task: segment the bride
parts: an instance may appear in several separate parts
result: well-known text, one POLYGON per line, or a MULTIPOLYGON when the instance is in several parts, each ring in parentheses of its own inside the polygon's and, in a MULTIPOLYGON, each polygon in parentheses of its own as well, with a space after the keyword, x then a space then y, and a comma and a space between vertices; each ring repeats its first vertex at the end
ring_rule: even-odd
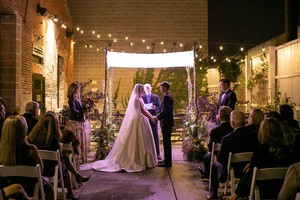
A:
POLYGON ((137 172, 145 170, 147 168, 152 168, 156 166, 158 162, 156 152, 152 131, 149 122, 148 118, 155 120, 157 116, 152 116, 144 107, 143 100, 140 98, 142 94, 144 89, 142 84, 136 84, 132 92, 126 111, 123 121, 116 139, 110 152, 107 157, 103 160, 96 161, 92 163, 88 163, 83 166, 84 170, 91 168, 97 171, 116 172, 123 170, 130 172, 137 172))

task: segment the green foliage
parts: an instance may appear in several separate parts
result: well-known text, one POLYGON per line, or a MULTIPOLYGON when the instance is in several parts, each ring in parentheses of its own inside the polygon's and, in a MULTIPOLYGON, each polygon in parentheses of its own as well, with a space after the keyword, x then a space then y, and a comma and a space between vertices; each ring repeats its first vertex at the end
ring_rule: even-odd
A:
POLYGON ((128 92, 126 97, 122 97, 122 105, 124 109, 126 109, 129 101, 130 96, 129 92, 128 92))
POLYGON ((119 96, 119 92, 121 80, 121 77, 118 82, 118 84, 114 93, 113 102, 114 109, 118 108, 117 107, 118 101, 117 100, 119 96))
POLYGON ((267 93, 264 91, 267 91, 267 86, 268 70, 269 66, 267 58, 265 52, 264 54, 260 56, 261 61, 258 66, 256 66, 255 70, 252 70, 251 75, 248 81, 247 88, 252 91, 251 92, 255 89, 256 93, 252 95, 252 99, 253 99, 252 103, 256 103, 257 104, 259 108, 263 108, 263 107, 266 103, 268 99, 267 93))
POLYGON ((266 113, 268 113, 272 111, 278 111, 280 106, 280 105, 285 104, 286 104, 290 105, 293 110, 297 109, 296 108, 296 103, 291 100, 291 97, 287 97, 286 94, 283 98, 281 92, 277 92, 275 96, 274 95, 273 104, 268 103, 266 106, 261 109, 266 113))
POLYGON ((227 61, 221 62, 218 68, 218 70, 222 75, 222 77, 227 78, 232 82, 237 82, 238 77, 241 75, 242 71, 238 64, 238 61, 234 59, 233 59, 229 62, 227 61))

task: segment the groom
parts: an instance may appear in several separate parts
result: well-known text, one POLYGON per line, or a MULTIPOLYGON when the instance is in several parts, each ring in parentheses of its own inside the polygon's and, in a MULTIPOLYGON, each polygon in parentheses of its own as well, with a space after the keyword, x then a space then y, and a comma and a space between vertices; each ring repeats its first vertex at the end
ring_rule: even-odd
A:
POLYGON ((165 160, 164 162, 159 164, 158 166, 161 167, 171 167, 172 165, 172 159, 171 138, 172 128, 174 125, 174 120, 173 116, 174 102, 172 95, 169 93, 170 85, 168 82, 164 81, 160 83, 160 91, 163 96, 160 109, 160 113, 157 117, 158 120, 160 120, 160 124, 163 137, 163 141, 164 153, 165 160))

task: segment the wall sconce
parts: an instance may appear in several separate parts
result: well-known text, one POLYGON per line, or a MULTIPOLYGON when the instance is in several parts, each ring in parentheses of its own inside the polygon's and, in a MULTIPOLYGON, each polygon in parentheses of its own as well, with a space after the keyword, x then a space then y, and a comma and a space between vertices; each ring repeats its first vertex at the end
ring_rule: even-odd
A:
POLYGON ((45 16, 47 12, 47 9, 43 7, 40 6, 40 4, 37 4, 37 13, 41 15, 41 16, 45 16))

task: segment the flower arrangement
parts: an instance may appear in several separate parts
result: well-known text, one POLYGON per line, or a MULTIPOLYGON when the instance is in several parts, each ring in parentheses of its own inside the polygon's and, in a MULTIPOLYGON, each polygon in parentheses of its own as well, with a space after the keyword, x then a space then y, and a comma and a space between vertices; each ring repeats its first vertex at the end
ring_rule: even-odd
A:
POLYGON ((96 104, 100 101, 98 100, 102 100, 106 97, 104 97, 104 93, 99 91, 100 90, 92 91, 85 91, 86 86, 92 82, 92 80, 88 80, 88 81, 84 83, 80 83, 82 91, 81 92, 81 99, 82 103, 86 118, 92 120, 100 120, 102 116, 101 115, 99 111, 96 107, 96 104))
MULTIPOLYGON (((92 82, 91 80, 84 83, 79 83, 82 89, 81 94, 81 99, 86 119, 91 120, 92 127, 91 136, 91 141, 97 142, 97 149, 95 157, 96 160, 103 159, 107 156, 110 150, 115 139, 114 135, 118 130, 121 123, 117 118, 115 120, 111 119, 116 116, 111 116, 111 118, 107 118, 103 126, 102 121, 103 114, 99 112, 99 111, 96 107, 98 102, 105 99, 104 93, 99 91, 100 90, 94 91, 86 91, 86 86, 92 82)), ((64 120, 68 120, 70 115, 70 110, 68 105, 64 105, 60 113, 64 118, 64 120)))
POLYGON ((206 141, 209 136, 209 131, 215 124, 215 118, 216 114, 215 111, 217 102, 215 96, 218 94, 213 93, 206 97, 201 95, 198 99, 197 104, 198 115, 196 118, 195 108, 190 109, 189 115, 187 115, 184 124, 187 130, 187 136, 183 142, 182 146, 182 150, 184 158, 184 160, 191 161, 203 161, 204 156, 208 150, 207 145, 207 141, 206 141))

